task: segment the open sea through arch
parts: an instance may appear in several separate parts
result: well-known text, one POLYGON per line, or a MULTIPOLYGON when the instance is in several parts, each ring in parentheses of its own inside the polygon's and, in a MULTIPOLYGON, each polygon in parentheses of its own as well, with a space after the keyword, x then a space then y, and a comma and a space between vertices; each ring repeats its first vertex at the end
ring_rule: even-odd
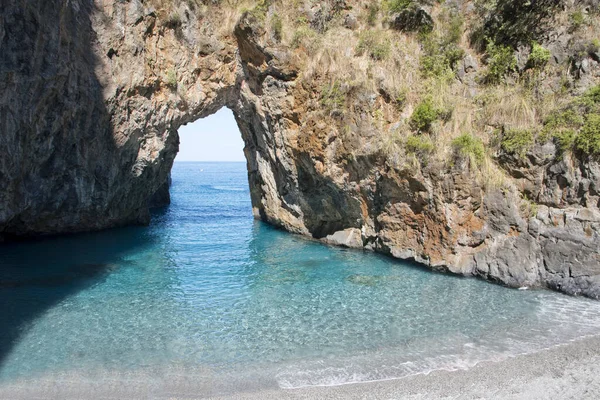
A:
POLYGON ((478 280, 434 273, 420 267, 367 252, 330 247, 274 229, 253 219, 245 163, 174 163, 171 206, 155 214, 150 227, 135 227, 0 246, 0 390, 39 382, 107 388, 125 383, 132 393, 191 393, 209 395, 278 387, 286 389, 390 379, 441 369, 468 368, 483 360, 496 360, 541 350, 600 332, 600 302, 571 297, 548 291, 516 291, 478 280))

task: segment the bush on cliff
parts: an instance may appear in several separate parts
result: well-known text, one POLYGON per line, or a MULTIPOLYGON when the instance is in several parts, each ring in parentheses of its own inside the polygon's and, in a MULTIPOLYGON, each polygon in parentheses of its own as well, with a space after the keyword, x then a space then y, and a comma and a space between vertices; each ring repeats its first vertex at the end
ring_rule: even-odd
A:
POLYGON ((584 153, 589 155, 598 156, 600 155, 600 114, 589 114, 576 142, 576 147, 584 153))
POLYGON ((466 133, 456 138, 452 141, 452 146, 454 150, 456 155, 463 157, 467 157, 476 165, 480 165, 483 163, 485 156, 485 149, 483 144, 481 140, 467 133, 466 133))
POLYGON ((385 2, 385 4, 388 10, 392 13, 397 13, 405 10, 409 8, 410 7, 415 5, 415 1, 413 0, 389 0, 385 2))
POLYGON ((273 14, 271 18, 271 29, 273 36, 274 39, 278 42, 282 40, 283 24, 281 17, 277 14, 273 14))
POLYGON ((551 56, 551 52, 536 42, 533 42, 531 52, 527 63, 527 67, 530 68, 542 69, 549 61, 551 56))
POLYGON ((434 149, 434 145, 432 141, 428 136, 424 135, 412 135, 407 138, 405 146, 408 153, 411 153, 419 155, 425 155, 431 153, 434 149))
POLYGON ((169 88, 173 90, 177 89, 178 85, 177 76, 175 71, 171 69, 172 70, 167 71, 167 74, 166 83, 169 88))
POLYGON ((431 98, 428 97, 419 103, 413 112, 410 118, 409 124, 412 129, 418 132, 426 132, 430 130, 432 123, 438 119, 440 113, 434 106, 431 98))
POLYGON ((377 19, 379 12, 380 9, 379 5, 379 1, 371 1, 371 2, 368 7, 367 21, 368 25, 372 27, 376 25, 377 19))
POLYGON ((497 45, 489 40, 486 49, 486 59, 488 66, 487 72, 484 77, 484 82, 490 84, 497 84, 501 82, 507 74, 516 70, 517 65, 517 61, 514 55, 513 49, 507 46, 501 45, 497 45))
POLYGON ((421 71, 427 77, 443 77, 454 78, 454 71, 458 62, 464 57, 465 52, 459 45, 460 39, 462 34, 463 20, 458 14, 452 13, 443 19, 443 23, 439 32, 425 33, 421 34, 420 37, 424 53, 421 59, 421 71))
POLYGON ((535 143, 533 131, 525 129, 509 129, 504 134, 501 141, 501 146, 504 151, 522 158, 524 158, 528 151, 535 143))
POLYGON ((369 30, 361 33, 356 51, 357 55, 368 54, 373 60, 384 60, 389 56, 391 49, 391 45, 388 39, 382 38, 380 34, 375 31, 369 30))
POLYGON ((341 89, 341 84, 337 79, 329 84, 324 86, 321 90, 321 104, 330 112, 336 110, 343 110, 345 103, 345 96, 341 89))
POLYGON ((559 154, 562 155, 572 150, 578 138, 578 132, 572 129, 564 129, 554 133, 554 140, 557 146, 559 154))
POLYGON ((583 106, 589 110, 593 109, 600 105, 600 85, 591 88, 586 91, 582 96, 580 101, 583 106))
POLYGON ((547 33, 555 15, 565 6, 566 0, 539 0, 535 1, 513 0, 482 0, 478 2, 483 14, 484 22, 480 29, 474 31, 474 37, 485 37, 491 39, 495 44, 516 48, 520 45, 524 45, 540 39, 547 33))

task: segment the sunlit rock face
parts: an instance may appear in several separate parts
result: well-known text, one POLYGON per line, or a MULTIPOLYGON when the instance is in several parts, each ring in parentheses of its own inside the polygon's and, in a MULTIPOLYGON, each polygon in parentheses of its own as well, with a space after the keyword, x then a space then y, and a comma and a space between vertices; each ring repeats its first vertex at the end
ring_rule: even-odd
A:
POLYGON ((0 239, 9 239, 95 230, 149 221, 149 207, 167 203, 169 173, 178 149, 178 127, 211 114, 225 106, 232 108, 244 140, 254 216, 283 229, 338 244, 381 252, 403 259, 412 259, 437 270, 481 277, 514 287, 548 286, 569 293, 600 298, 599 209, 600 167, 595 160, 555 159, 555 147, 535 147, 525 160, 497 159, 514 183, 515 190, 487 188, 477 180, 468 159, 448 165, 433 161, 420 168, 398 167, 376 147, 379 132, 365 125, 363 103, 386 97, 384 92, 351 94, 354 106, 345 111, 344 124, 333 113, 324 119, 318 89, 322 82, 306 80, 306 66, 291 47, 281 45, 253 14, 233 15, 223 8, 176 3, 177 19, 159 12, 149 2, 98 0, 5 0, 0 15, 0 239), (541 201, 534 213, 519 206, 522 193, 534 194, 541 201))

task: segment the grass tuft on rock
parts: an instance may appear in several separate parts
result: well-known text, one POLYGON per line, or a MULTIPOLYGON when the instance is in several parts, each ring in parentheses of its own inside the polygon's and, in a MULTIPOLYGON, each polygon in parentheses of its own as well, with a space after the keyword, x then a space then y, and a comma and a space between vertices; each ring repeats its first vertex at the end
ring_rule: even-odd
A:
POLYGON ((527 64, 527 68, 541 69, 546 66, 549 61, 551 57, 551 52, 547 49, 540 45, 536 42, 533 42, 531 52, 527 64))
POLYGON ((410 128, 418 132, 427 132, 431 129, 431 125, 438 119, 440 113, 434 106, 432 99, 428 97, 419 103, 413 112, 410 118, 409 122, 410 128))
POLYGON ((380 33, 372 30, 369 30, 361 33, 356 51, 357 55, 368 54, 373 60, 384 60, 389 57, 391 49, 391 45, 388 39, 382 38, 380 33))
POLYGON ((405 146, 408 153, 411 153, 419 155, 425 155, 431 153, 434 149, 434 145, 432 141, 428 136, 422 135, 412 135, 407 138, 405 146))
POLYGON ((485 83, 492 84, 499 84, 504 78, 508 74, 515 71, 517 66, 517 61, 514 55, 513 49, 511 47, 503 45, 498 45, 489 40, 486 49, 486 56, 488 67, 488 69, 483 79, 485 83))
POLYGON ((586 119, 586 121, 581 131, 576 140, 576 145, 577 149, 588 155, 599 156, 600 154, 600 114, 589 114, 586 119))
POLYGON ((485 156, 485 149, 482 141, 470 134, 464 133, 452 141, 452 146, 456 154, 463 157, 468 157, 476 163, 474 164, 480 165, 483 163, 485 156))
POLYGON ((535 142, 533 133, 531 130, 523 129, 509 129, 504 134, 502 138, 501 145, 502 149, 506 152, 517 156, 521 158, 524 158, 535 142))

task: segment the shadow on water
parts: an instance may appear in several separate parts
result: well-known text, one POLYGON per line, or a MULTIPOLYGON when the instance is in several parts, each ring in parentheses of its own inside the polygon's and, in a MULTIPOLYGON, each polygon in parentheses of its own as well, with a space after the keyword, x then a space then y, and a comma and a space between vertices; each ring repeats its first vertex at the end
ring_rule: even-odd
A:
POLYGON ((19 243, 0 245, 0 303, 2 310, 0 317, 0 369, 4 366, 4 362, 12 349, 33 323, 48 310, 65 299, 104 281, 110 274, 124 268, 123 257, 142 248, 153 245, 155 238, 150 235, 148 229, 136 227, 109 230, 101 233, 93 233, 74 236, 51 238, 28 243, 19 243))
MULTIPOLYGON (((7 100, 0 107, 0 125, 4 139, 0 144, 0 152, 5 158, 0 173, 1 192, 0 197, 0 239, 18 237, 27 231, 26 226, 41 226, 43 230, 62 224, 76 230, 82 222, 90 224, 90 216, 98 215, 97 202, 82 202, 99 196, 113 208, 134 209, 137 198, 122 192, 115 193, 107 189, 111 184, 108 177, 129 173, 128 162, 115 142, 110 113, 105 104, 102 84, 97 74, 104 63, 95 52, 97 38, 92 26, 92 14, 103 18, 119 10, 119 4, 106 4, 89 0, 76 1, 62 0, 3 0, 0 18, 0 84, 7 100), (47 222, 53 217, 61 219, 60 223, 47 222)), ((0 244, 0 368, 4 365, 8 354, 34 320, 62 300, 100 282, 119 267, 119 260, 122 255, 139 247, 151 245, 153 238, 148 238, 142 227, 86 235, 46 239, 29 243, 0 244)))

